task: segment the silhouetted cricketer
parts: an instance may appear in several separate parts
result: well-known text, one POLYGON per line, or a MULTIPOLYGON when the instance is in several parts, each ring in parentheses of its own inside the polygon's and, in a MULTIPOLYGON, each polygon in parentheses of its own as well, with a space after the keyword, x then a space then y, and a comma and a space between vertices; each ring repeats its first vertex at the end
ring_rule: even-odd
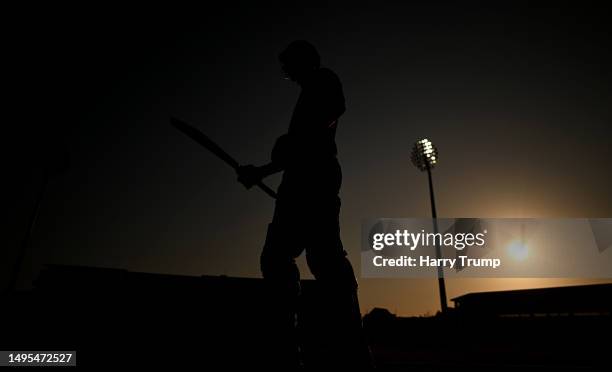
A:
POLYGON ((363 337, 355 276, 341 241, 339 225, 341 170, 337 157, 335 135, 339 117, 345 112, 345 101, 341 82, 333 71, 320 67, 320 57, 314 46, 301 40, 293 42, 278 56, 285 76, 299 85, 301 89, 289 126, 288 133, 278 138, 273 149, 270 163, 259 167, 249 165, 238 168, 238 180, 249 188, 266 176, 283 171, 282 181, 279 187, 273 218, 268 227, 267 235, 261 258, 261 268, 264 279, 272 291, 273 312, 271 316, 282 331, 276 346, 277 355, 283 355, 284 362, 290 364, 298 360, 298 351, 295 330, 295 316, 298 300, 300 275, 295 260, 305 249, 309 268, 324 292, 330 316, 336 317, 331 323, 336 328, 333 333, 341 336, 335 355, 343 366, 370 364, 369 352, 363 337))

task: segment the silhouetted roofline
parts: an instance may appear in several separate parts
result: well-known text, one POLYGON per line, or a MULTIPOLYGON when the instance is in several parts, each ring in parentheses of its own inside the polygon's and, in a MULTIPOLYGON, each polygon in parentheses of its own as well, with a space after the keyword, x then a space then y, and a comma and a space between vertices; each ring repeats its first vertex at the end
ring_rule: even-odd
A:
POLYGON ((499 291, 495 291, 475 292, 462 295, 451 299, 451 301, 460 301, 466 299, 481 298, 490 297, 505 296, 528 295, 536 295, 544 293, 574 291, 608 290, 612 290, 612 283, 605 283, 601 284, 579 285, 571 286, 549 287, 499 291))

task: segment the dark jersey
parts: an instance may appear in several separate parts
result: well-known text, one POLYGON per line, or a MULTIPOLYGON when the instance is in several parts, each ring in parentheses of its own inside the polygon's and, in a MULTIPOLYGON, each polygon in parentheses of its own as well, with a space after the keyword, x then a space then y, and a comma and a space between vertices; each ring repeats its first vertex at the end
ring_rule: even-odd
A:
POLYGON ((294 145, 306 149, 305 154, 317 157, 327 157, 336 155, 335 135, 338 118, 345 112, 345 101, 341 83, 336 74, 327 68, 321 68, 314 71, 302 85, 302 89, 294 110, 289 127, 288 133, 294 145))
POLYGON ((340 185, 340 169, 336 159, 337 149, 335 141, 335 136, 338 119, 345 111, 345 102, 341 82, 335 73, 325 68, 320 68, 312 72, 302 84, 302 89, 294 110, 287 135, 279 145, 283 149, 278 157, 283 164, 285 172, 281 189, 285 194, 288 190, 301 192, 307 190, 314 192, 337 193, 340 185))
POLYGON ((285 169, 305 166, 311 163, 323 160, 328 160, 338 154, 335 142, 335 136, 338 119, 345 111, 345 102, 341 84, 338 78, 331 70, 322 68, 314 71, 302 84, 302 90, 295 106, 287 134, 279 138, 272 153, 272 161, 281 165, 285 169))

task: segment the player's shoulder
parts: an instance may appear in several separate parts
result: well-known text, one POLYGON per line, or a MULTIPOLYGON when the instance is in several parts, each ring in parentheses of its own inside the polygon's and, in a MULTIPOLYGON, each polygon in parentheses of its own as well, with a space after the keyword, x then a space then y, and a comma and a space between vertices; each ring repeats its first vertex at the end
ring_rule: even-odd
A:
POLYGON ((339 80, 338 76, 334 71, 330 69, 325 67, 322 67, 317 70, 317 74, 319 78, 324 79, 335 80, 339 80))
POLYGON ((335 72, 328 68, 322 67, 317 70, 316 75, 316 79, 319 83, 324 84, 334 84, 332 85, 340 84, 340 80, 338 76, 335 72))

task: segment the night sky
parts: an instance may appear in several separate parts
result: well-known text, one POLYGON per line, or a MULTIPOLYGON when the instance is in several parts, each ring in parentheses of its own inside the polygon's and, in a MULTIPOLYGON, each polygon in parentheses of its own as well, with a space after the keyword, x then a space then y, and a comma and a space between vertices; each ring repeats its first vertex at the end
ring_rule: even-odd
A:
MULTIPOLYGON (((10 189, 3 199, 8 220, 0 255, 1 283, 5 283, 27 225, 41 179, 42 163, 57 164, 65 151, 70 154, 70 167, 50 181, 19 285, 26 289, 44 262, 123 268, 138 271, 193 275, 259 276, 259 255, 273 210, 273 200, 258 190, 244 190, 231 169, 169 125, 169 116, 177 116, 197 126, 243 163, 267 163, 274 139, 285 132, 300 88, 283 79, 276 55, 294 39, 308 39, 319 49, 323 65, 335 71, 343 82, 348 107, 338 126, 337 140, 343 172, 341 224, 343 241, 358 274, 361 219, 380 217, 429 217, 427 179, 409 162, 412 143, 426 135, 440 150, 440 165, 434 172, 439 217, 611 217, 612 84, 609 13, 605 9, 507 4, 473 6, 457 3, 387 5, 371 1, 368 5, 300 7, 227 2, 224 9, 195 9, 82 7, 15 10, 10 48, 18 70, 9 70, 16 83, 10 102, 20 118, 5 132, 5 183, 10 189)), ((438 308, 437 280, 359 280, 362 312, 378 305, 403 315, 433 314, 438 308)), ((473 291, 583 283, 574 279, 472 279, 447 282, 449 298, 473 291)), ((310 277, 303 258, 299 258, 303 277, 310 277)), ((304 226, 304 235, 316 232, 316 225, 304 226)), ((275 187, 281 177, 267 179, 275 187)))

